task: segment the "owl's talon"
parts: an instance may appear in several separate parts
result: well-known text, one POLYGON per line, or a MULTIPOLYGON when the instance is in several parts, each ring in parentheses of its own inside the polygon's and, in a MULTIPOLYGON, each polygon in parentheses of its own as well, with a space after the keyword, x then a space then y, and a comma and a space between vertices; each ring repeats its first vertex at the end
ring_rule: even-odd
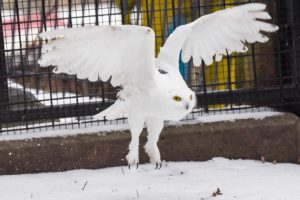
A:
POLYGON ((155 169, 161 169, 162 165, 162 163, 156 163, 156 165, 155 169))
MULTIPOLYGON (((128 169, 131 170, 131 166, 132 165, 128 164, 128 169)), ((139 165, 139 163, 136 164, 136 169, 138 169, 139 165)))

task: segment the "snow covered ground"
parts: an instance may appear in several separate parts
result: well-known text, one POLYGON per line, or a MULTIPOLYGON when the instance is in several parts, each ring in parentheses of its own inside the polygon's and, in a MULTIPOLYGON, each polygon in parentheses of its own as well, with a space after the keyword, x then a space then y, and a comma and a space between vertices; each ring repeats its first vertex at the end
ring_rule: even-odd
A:
POLYGON ((33 88, 26 88, 10 79, 7 79, 9 87, 13 88, 21 90, 21 91, 25 89, 26 92, 28 92, 34 96, 39 102, 40 103, 46 105, 44 106, 48 106, 55 105, 53 106, 62 105, 76 104, 78 100, 78 103, 97 102, 102 102, 102 98, 98 98, 94 97, 91 98, 87 96, 80 96, 76 99, 76 94, 74 93, 65 92, 64 95, 62 92, 56 93, 52 93, 46 92, 42 90, 37 90, 33 88))
POLYGON ((22 175, 0 176, 0 195, 2 200, 23 200, 27 199, 50 200, 122 200, 126 199, 161 200, 175 199, 202 200, 283 200, 295 200, 300 199, 300 166, 293 164, 276 164, 247 160, 230 160, 222 158, 216 158, 206 162, 198 162, 164 163, 163 167, 159 170, 155 170, 153 165, 149 164, 145 165, 141 165, 139 169, 134 169, 130 170, 126 167, 118 167, 95 170, 78 170, 65 172, 22 175), (217 191, 218 187, 221 194, 213 197, 213 192, 217 191))

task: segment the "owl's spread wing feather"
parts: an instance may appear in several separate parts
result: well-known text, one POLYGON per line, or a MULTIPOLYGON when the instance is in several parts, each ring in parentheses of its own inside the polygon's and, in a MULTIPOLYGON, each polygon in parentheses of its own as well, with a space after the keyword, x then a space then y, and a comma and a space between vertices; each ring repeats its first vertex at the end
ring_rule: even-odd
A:
POLYGON ((182 61, 187 63, 192 58, 195 66, 200 66, 203 60, 207 66, 208 65, 212 64, 214 59, 219 62, 224 55, 230 54, 234 52, 245 52, 249 49, 245 46, 246 43, 263 42, 261 43, 267 42, 269 38, 261 32, 275 32, 279 27, 259 20, 268 20, 272 17, 265 11, 266 5, 258 3, 252 3, 223 10, 204 16, 193 22, 179 27, 173 32, 167 40, 164 46, 162 47, 158 56, 158 62, 161 68, 169 71, 171 66, 178 68, 178 64, 180 52, 182 61))
POLYGON ((154 52, 155 38, 152 28, 130 25, 123 25, 121 26, 106 26, 86 27, 57 30, 41 33, 40 36, 42 39, 47 40, 42 47, 42 56, 39 61, 40 66, 45 67, 50 65, 55 66, 54 73, 64 73, 72 75, 76 75, 80 79, 87 79, 91 81, 97 81, 100 79, 103 81, 110 81, 113 86, 122 86, 123 92, 127 94, 123 100, 118 99, 112 106, 95 116, 97 118, 115 119, 127 115, 130 101, 130 96, 137 92, 148 89, 153 83, 153 70, 156 70, 155 65, 155 56, 154 52))
POLYGON ((112 86, 123 86, 127 84, 134 85, 137 87, 146 87, 147 83, 151 83, 151 76, 155 60, 154 50, 155 38, 152 28, 130 25, 124 25, 120 26, 105 26, 85 27, 68 29, 56 30, 39 34, 41 38, 48 41, 43 44, 42 49, 42 56, 39 61, 40 66, 58 66, 54 69, 54 73, 64 73, 72 75, 76 74, 79 79, 88 79, 91 81, 98 81, 100 78, 103 82, 110 79, 112 86))

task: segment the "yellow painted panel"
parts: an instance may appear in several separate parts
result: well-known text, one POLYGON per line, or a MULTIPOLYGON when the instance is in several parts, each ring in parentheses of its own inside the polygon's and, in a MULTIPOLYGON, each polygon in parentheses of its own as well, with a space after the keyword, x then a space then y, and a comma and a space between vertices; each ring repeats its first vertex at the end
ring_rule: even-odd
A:
MULTIPOLYGON (((217 86, 215 87, 207 88, 210 90, 217 90, 236 89, 236 84, 235 86, 234 82, 236 82, 236 77, 235 73, 236 71, 235 66, 236 68, 236 62, 235 58, 231 58, 230 61, 230 65, 229 67, 228 65, 228 61, 225 57, 223 60, 217 63, 215 61, 211 66, 207 66, 205 75, 206 77, 206 84, 213 84, 217 86), (231 88, 228 88, 228 69, 230 66, 230 76, 231 82, 233 82, 233 84, 229 84, 231 88)), ((219 10, 224 9, 223 5, 225 2, 226 6, 225 8, 229 8, 231 6, 227 4, 233 3, 233 1, 231 0, 212 0, 212 3, 213 7, 211 8, 211 12, 214 12, 219 10)))
MULTIPOLYGON (((236 89, 236 59, 231 57, 230 62, 228 64, 228 60, 225 56, 225 58, 219 62, 215 62, 211 65, 206 67, 205 74, 206 81, 206 85, 212 85, 212 87, 207 88, 208 90, 219 91, 231 89, 232 90, 236 89), (230 82, 232 82, 232 84, 228 85, 228 79, 230 78, 230 82), (230 77, 228 75, 228 70, 230 67, 230 77)), ((213 6, 210 11, 211 12, 215 12, 219 10, 224 9, 224 3, 226 4, 225 8, 229 8, 231 3, 234 1, 230 0, 212 0, 212 4, 213 6)), ((221 104, 219 105, 209 105, 209 108, 217 109, 219 108, 223 108, 226 106, 221 104)))
POLYGON ((182 18, 184 18, 186 22, 190 22, 191 21, 191 17, 190 0, 151 0, 145 1, 145 0, 141 3, 143 15, 142 20, 142 25, 149 26, 151 26, 155 32, 157 37, 156 40, 156 55, 158 54, 159 50, 159 48, 163 45, 163 41, 162 40, 163 36, 160 34, 164 34, 164 37, 167 38, 169 34, 168 33, 168 28, 173 25, 173 19, 179 18, 178 17, 178 12, 180 12, 182 18), (152 18, 152 24, 148 24, 150 18, 152 18), (150 12, 153 8, 154 12, 150 12), (180 7, 180 11, 178 10, 180 7), (147 15, 149 16, 144 16, 147 15), (152 13, 152 17, 151 16, 152 13))
MULTIPOLYGON (((173 21, 174 17, 178 19, 178 12, 180 12, 181 16, 185 19, 186 23, 191 21, 191 17, 190 0, 141 0, 142 21, 142 25, 152 27, 155 32, 156 36, 156 56, 158 53, 160 48, 163 44, 162 37, 163 39, 162 33, 167 39, 168 35, 168 28, 173 25, 173 21), (151 20, 151 24, 147 23, 151 20), (179 9, 180 6, 180 11, 179 9)), ((128 1, 120 0, 115 0, 116 5, 121 9, 122 7, 124 14, 124 20, 125 24, 131 24, 131 12, 137 2, 136 0, 126 0, 128 1)))

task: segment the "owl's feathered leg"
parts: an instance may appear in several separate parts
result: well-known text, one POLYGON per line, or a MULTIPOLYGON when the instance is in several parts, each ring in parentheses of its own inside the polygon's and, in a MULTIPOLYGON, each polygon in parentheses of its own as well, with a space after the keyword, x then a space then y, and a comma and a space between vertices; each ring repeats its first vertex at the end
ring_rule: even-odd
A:
POLYGON ((129 145, 129 152, 126 157, 129 167, 130 169, 130 165, 137 165, 138 167, 139 159, 139 137, 143 129, 144 125, 144 120, 142 117, 138 117, 128 116, 128 121, 130 126, 131 136, 131 141, 129 145))
POLYGON ((158 118, 152 117, 150 117, 146 119, 146 122, 148 134, 148 140, 144 148, 146 152, 149 156, 150 160, 151 163, 156 164, 156 169, 161 167, 161 160, 159 148, 158 149, 157 143, 159 139, 159 136, 164 126, 164 121, 158 118))

